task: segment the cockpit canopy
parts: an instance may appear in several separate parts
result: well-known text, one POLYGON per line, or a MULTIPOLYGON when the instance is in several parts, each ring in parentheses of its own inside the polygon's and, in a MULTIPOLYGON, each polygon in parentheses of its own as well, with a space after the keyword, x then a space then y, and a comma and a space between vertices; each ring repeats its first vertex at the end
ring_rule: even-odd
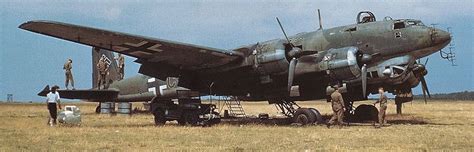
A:
POLYGON ((372 12, 368 11, 361 11, 363 12, 359 12, 357 16, 356 22, 358 23, 356 24, 361 24, 371 22, 375 22, 376 20, 375 16, 372 12))

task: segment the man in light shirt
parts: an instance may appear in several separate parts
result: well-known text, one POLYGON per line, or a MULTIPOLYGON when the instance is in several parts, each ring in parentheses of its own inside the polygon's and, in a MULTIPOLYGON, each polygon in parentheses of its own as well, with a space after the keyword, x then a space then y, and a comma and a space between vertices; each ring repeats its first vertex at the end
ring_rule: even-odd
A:
POLYGON ((60 97, 58 92, 56 91, 60 88, 58 86, 54 86, 50 89, 52 90, 47 94, 47 98, 46 103, 47 101, 47 107, 49 111, 50 115, 50 118, 48 122, 49 125, 52 126, 56 124, 57 114, 57 108, 61 109, 60 101, 60 97))

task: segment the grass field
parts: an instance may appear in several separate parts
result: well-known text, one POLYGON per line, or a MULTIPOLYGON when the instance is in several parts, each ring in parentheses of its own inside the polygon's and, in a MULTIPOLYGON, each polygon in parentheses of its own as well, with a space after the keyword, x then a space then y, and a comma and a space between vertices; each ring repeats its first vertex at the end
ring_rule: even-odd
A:
MULTIPOLYGON (((131 116, 116 115, 118 116, 100 115, 94 113, 95 104, 89 103, 73 103, 81 107, 83 125, 79 127, 50 127, 46 125, 48 113, 45 105, 37 104, 0 104, 0 151, 82 151, 86 150, 91 151, 152 151, 175 150, 206 151, 330 151, 336 150, 375 151, 426 151, 449 150, 474 151, 474 102, 461 101, 439 102, 430 102, 426 105, 419 101, 412 102, 404 104, 404 116, 395 116, 395 104, 390 104, 388 110, 388 122, 393 125, 377 129, 368 124, 353 125, 342 129, 334 128, 328 129, 324 126, 308 126, 304 127, 248 124, 242 125, 221 124, 211 127, 184 127, 171 123, 163 127, 154 127, 151 114, 139 114, 131 116)), ((278 115, 273 105, 269 105, 265 102, 251 102, 243 105, 247 113, 253 115, 264 112, 273 116, 278 115)), ((307 107, 315 107, 324 115, 330 115, 330 104, 321 102, 301 102, 300 105, 307 107)), ((367 101, 356 104, 373 102, 367 101)))

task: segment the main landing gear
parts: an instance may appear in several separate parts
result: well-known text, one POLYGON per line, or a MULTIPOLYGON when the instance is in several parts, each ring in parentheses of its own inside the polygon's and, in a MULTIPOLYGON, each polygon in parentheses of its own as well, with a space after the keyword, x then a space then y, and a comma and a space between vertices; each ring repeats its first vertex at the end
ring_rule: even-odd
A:
POLYGON ((303 108, 298 105, 293 101, 284 99, 284 100, 269 101, 270 104, 275 104, 276 108, 280 110, 282 114, 291 118, 293 123, 302 124, 300 125, 319 124, 323 124, 324 122, 321 115, 317 109, 313 108, 303 108))

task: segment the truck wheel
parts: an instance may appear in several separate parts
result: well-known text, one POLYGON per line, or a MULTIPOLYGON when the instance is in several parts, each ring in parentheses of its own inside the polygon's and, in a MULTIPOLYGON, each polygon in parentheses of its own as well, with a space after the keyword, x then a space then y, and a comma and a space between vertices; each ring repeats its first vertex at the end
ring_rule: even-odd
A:
POLYGON ((183 118, 181 118, 177 120, 178 124, 182 126, 186 125, 186 120, 183 118))
POLYGON ((299 108, 295 113, 293 118, 293 122, 296 123, 303 125, 311 124, 315 122, 316 118, 316 116, 310 109, 306 108, 299 108))
POLYGON ((155 125, 157 126, 161 126, 165 124, 166 123, 166 119, 164 113, 164 111, 162 109, 158 108, 158 110, 157 108, 153 114, 154 116, 155 125))
POLYGON ((314 115, 315 113, 316 118, 315 116, 316 120, 315 118, 315 123, 320 124, 324 124, 325 122, 323 120, 322 116, 318 110, 314 108, 309 108, 313 113, 314 115))
POLYGON ((198 125, 199 119, 199 115, 195 112, 186 112, 188 113, 184 114, 184 118, 186 123, 192 126, 194 126, 198 125))

